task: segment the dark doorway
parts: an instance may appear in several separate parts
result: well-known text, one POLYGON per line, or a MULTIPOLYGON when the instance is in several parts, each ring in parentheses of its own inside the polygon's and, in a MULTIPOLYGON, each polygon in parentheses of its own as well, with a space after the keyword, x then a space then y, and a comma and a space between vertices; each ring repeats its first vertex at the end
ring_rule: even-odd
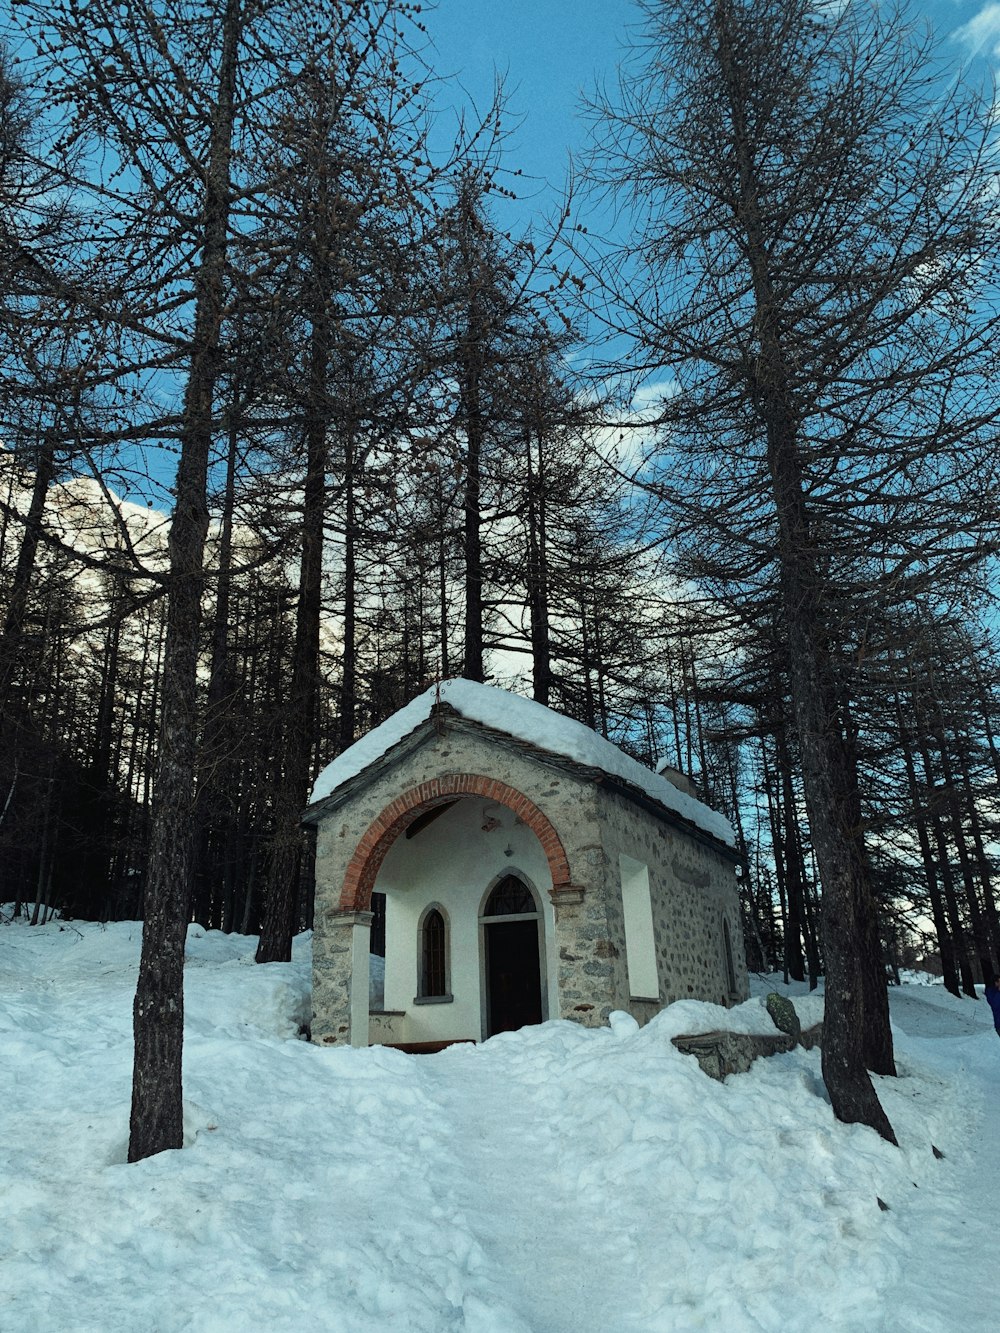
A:
POLYGON ((485 923, 486 984, 487 996, 487 1037, 542 1022, 538 919, 485 923))

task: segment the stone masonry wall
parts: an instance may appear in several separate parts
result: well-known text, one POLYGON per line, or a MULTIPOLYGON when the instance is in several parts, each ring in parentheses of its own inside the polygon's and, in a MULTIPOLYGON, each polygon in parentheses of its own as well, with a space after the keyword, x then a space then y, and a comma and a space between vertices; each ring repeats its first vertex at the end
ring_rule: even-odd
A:
POLYGON ((609 906, 609 932, 615 954, 611 961, 617 1007, 629 1011, 642 1023, 656 1013, 656 1006, 634 1001, 629 993, 623 916, 621 906, 619 856, 623 855, 645 864, 648 870, 661 1005, 687 997, 726 1005, 748 998, 749 990, 739 916, 737 883, 733 864, 724 856, 642 810, 616 794, 600 790, 598 806, 607 880, 605 895, 609 906), (729 993, 722 921, 728 921, 737 991, 729 993))

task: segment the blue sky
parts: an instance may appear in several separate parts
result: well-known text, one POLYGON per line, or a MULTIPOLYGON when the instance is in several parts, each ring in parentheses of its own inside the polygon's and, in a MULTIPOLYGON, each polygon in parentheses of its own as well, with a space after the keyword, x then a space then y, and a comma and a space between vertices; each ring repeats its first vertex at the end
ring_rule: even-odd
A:
MULTIPOLYGON (((603 79, 613 78, 629 28, 639 16, 633 0, 439 0, 435 9, 422 15, 437 51, 430 55, 438 76, 454 75, 460 85, 439 97, 440 106, 459 105, 463 99, 485 110, 492 97, 495 71, 502 75, 508 98, 510 137, 504 164, 560 189, 566 177, 570 151, 580 151, 585 140, 585 125, 578 112, 582 94, 603 79)), ((526 197, 534 194, 537 186, 529 179, 520 186, 526 197)), ((529 215, 535 207, 526 201, 529 215)))
MULTIPOLYGON (((451 90, 440 98, 441 106, 454 105, 464 97, 483 108, 490 103, 495 71, 503 75, 509 99, 511 135, 505 155, 505 166, 545 180, 558 190, 565 178, 569 153, 583 148, 587 130, 579 112, 580 95, 602 79, 612 81, 628 39, 628 30, 641 20, 635 0, 438 0, 435 8, 422 16, 437 50, 431 59, 438 76, 455 75, 464 88, 451 90)), ((922 0, 914 10, 927 16, 941 35, 966 30, 953 42, 956 61, 978 47, 1000 67, 1000 1, 991 0, 922 0)), ((544 210, 553 195, 536 193, 530 182, 523 182, 522 223, 544 210)))

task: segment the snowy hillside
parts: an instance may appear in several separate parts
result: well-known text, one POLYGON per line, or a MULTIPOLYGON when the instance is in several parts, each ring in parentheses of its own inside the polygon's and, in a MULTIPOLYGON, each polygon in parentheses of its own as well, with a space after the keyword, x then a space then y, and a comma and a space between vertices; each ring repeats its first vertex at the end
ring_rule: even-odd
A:
MULTIPOLYGON (((901 1075, 878 1086, 903 1147, 833 1121, 820 1078, 818 1052, 760 1060, 751 1073, 716 1085, 669 1043, 671 1034, 726 1022, 726 1011, 690 1003, 673 1006, 641 1032, 625 1015, 595 1033, 559 1021, 421 1059, 383 1049, 323 1051, 296 1038, 306 1005, 309 940, 300 940, 292 965, 253 966, 254 940, 192 930, 187 952, 186 1149, 126 1166, 131 1010, 141 928, 138 924, 0 925, 0 1157, 0 1215, 4 1216, 0 1330, 162 1333, 262 1328, 299 1333, 608 1333, 822 1329, 974 1332, 992 1326, 993 1200, 997 1193, 1000 1048, 985 1005, 955 1000, 935 987, 906 986, 892 996, 901 1075)), ((733 1012, 735 1026, 767 1030, 759 998, 733 1012)))

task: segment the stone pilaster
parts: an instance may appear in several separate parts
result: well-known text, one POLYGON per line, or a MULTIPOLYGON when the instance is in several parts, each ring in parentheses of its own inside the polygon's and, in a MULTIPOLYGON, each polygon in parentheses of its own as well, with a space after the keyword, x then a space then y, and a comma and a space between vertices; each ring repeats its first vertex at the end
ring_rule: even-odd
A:
POLYGON ((614 1006, 614 956, 618 953, 608 935, 607 916, 602 894, 597 887, 586 890, 580 886, 569 885, 550 892, 554 910, 560 1008, 559 1017, 594 1027, 604 1026, 614 1006))
POLYGON ((314 934, 312 1040, 321 1044, 368 1046, 370 924, 374 915, 369 911, 347 911, 328 909, 323 914, 321 928, 314 934))

